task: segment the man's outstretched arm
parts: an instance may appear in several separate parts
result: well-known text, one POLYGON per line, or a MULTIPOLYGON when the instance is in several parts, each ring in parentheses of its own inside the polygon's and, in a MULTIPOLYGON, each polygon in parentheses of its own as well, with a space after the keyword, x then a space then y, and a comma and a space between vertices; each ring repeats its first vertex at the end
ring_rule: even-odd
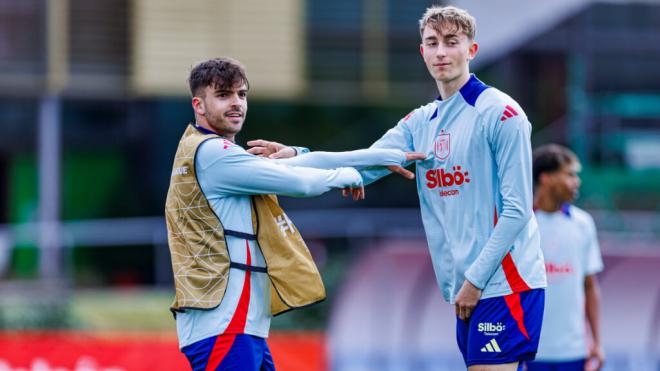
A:
POLYGON ((309 150, 304 147, 294 147, 271 141, 260 139, 246 142, 251 147, 247 151, 252 154, 273 159, 286 159, 296 157, 305 158, 299 162, 291 162, 296 165, 322 168, 332 168, 338 165, 358 167, 366 185, 391 173, 396 173, 408 179, 414 179, 414 174, 404 168, 414 161, 425 159, 427 155, 413 152, 412 137, 403 119, 397 126, 391 129, 368 149, 344 152, 320 152, 325 156, 341 156, 339 157, 319 157, 309 156, 319 152, 305 153, 309 150), (392 150, 397 150, 406 153, 405 161, 398 163, 394 161, 388 161, 387 158, 391 158, 393 152, 386 152, 392 150))
POLYGON ((317 168, 322 169, 331 169, 341 167, 353 167, 359 170, 369 167, 380 166, 403 166, 411 161, 420 160, 425 159, 426 155, 412 152, 405 153, 397 149, 388 149, 371 148, 342 152, 326 152, 318 151, 306 153, 295 157, 284 159, 278 159, 277 162, 292 166, 300 166, 317 168))
POLYGON ((230 146, 226 148, 223 140, 209 140, 201 145, 198 151, 196 162, 196 170, 204 189, 214 189, 217 193, 229 195, 262 194, 275 194, 296 197, 311 197, 319 195, 335 188, 359 188, 362 184, 362 180, 358 172, 352 168, 341 168, 330 170, 287 166, 252 155, 248 153, 238 146, 230 146))

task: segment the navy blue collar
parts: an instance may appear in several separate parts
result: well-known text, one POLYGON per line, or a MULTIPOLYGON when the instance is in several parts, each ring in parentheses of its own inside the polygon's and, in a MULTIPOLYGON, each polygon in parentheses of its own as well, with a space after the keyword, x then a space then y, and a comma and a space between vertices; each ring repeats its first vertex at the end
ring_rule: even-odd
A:
POLYGON ((210 134, 219 135, 217 133, 203 127, 202 127, 195 123, 191 124, 199 131, 205 134, 210 134))
MULTIPOLYGON (((469 105, 474 106, 477 99, 483 91, 490 87, 479 80, 474 74, 470 74, 470 77, 466 83, 459 89, 459 93, 463 96, 464 99, 469 105)), ((437 100, 442 101, 442 97, 438 95, 437 100)))

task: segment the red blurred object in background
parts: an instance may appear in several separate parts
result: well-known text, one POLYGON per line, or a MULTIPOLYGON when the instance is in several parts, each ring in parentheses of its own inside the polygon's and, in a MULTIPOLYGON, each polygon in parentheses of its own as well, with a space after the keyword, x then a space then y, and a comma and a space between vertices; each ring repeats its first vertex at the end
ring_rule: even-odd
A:
MULTIPOLYGON (((117 371, 122 370, 185 370, 190 368, 184 355, 179 352, 175 335, 171 333, 148 332, 138 333, 105 332, 100 333, 73 331, 18 332, 9 331, 0 333, 0 369, 5 370, 21 369, 46 371, 53 370, 117 371)), ((310 332, 292 332, 290 333, 274 333, 268 341, 277 369, 285 371, 326 370, 325 345, 325 338, 322 333, 310 332)))

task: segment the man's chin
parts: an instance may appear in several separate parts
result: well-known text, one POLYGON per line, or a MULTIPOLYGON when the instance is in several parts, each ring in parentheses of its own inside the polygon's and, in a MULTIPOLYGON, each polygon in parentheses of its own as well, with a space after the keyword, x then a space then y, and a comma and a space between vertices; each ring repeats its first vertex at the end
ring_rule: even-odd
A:
POLYGON ((239 130, 241 129, 244 122, 244 120, 242 119, 238 119, 234 120, 228 120, 227 123, 233 128, 238 128, 239 130))
POLYGON ((437 75, 436 76, 436 81, 440 82, 445 84, 450 83, 456 80, 458 76, 452 75, 451 75, 448 73, 442 73, 437 75))
POLYGON ((226 125, 233 127, 242 127, 243 124, 245 120, 243 117, 237 118, 233 118, 225 117, 223 121, 223 124, 226 125))

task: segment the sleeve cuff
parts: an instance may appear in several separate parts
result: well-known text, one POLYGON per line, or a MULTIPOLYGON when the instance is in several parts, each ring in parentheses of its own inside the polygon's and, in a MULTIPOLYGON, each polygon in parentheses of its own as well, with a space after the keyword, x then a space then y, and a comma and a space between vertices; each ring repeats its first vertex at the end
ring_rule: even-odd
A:
POLYGON ((310 152, 309 148, 297 146, 291 146, 291 148, 293 148, 296 153, 296 156, 303 154, 308 153, 310 152))
POLYGON ((469 269, 467 270, 464 276, 466 280, 479 289, 482 290, 486 287, 485 283, 480 282, 474 277, 472 275, 469 269))

